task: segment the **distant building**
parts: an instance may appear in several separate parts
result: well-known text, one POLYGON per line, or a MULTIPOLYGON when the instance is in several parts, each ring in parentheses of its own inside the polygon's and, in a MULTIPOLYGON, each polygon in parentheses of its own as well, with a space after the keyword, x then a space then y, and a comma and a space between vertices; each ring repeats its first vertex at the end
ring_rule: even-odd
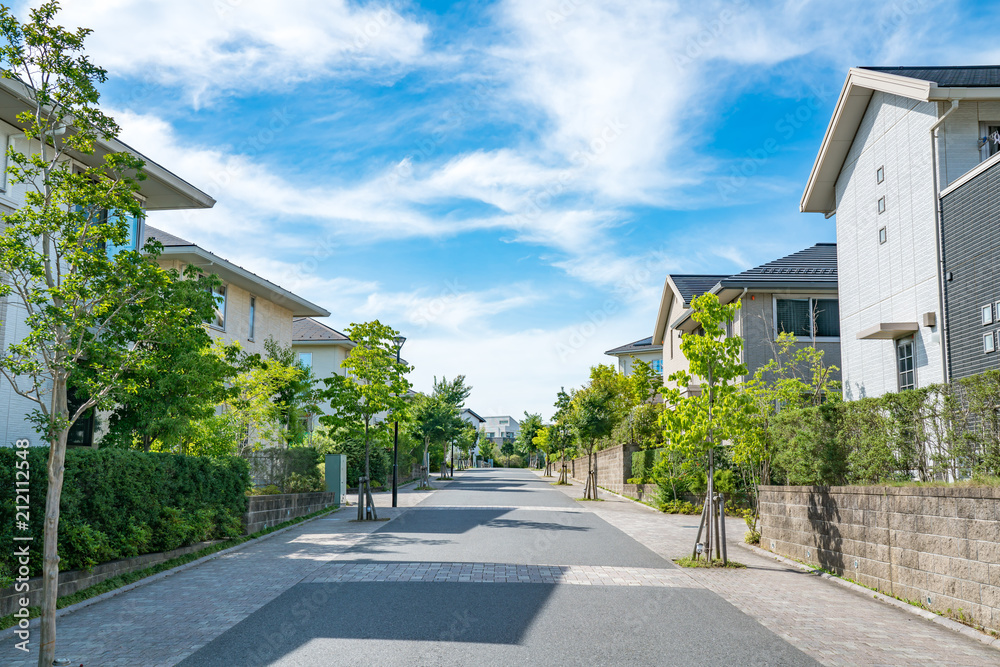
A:
MULTIPOLYGON (((292 324, 292 348, 299 364, 312 370, 313 377, 319 382, 334 375, 345 375, 345 370, 340 365, 356 345, 344 334, 310 317, 296 317, 292 324)), ((308 415, 306 429, 311 432, 317 427, 319 415, 308 415)), ((329 404, 319 406, 324 413, 329 413, 329 404)), ((321 388, 326 385, 319 384, 321 388)))
POLYGON ((485 423, 480 427, 485 437, 495 444, 501 445, 507 442, 512 442, 517 436, 520 431, 520 424, 516 419, 508 415, 503 415, 499 416, 485 416, 485 423))

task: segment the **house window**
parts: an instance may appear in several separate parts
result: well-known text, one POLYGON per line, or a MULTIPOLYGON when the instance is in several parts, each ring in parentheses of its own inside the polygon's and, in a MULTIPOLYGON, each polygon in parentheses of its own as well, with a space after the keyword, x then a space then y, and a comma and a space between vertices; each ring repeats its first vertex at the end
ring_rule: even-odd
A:
POLYGON ((884 167, 880 166, 877 170, 876 177, 877 183, 879 184, 883 183, 884 179, 884 167))
POLYGON ((879 240, 879 244, 885 244, 887 240, 887 232, 886 227, 881 227, 878 232, 879 240))
POLYGON ((981 123, 980 128, 981 136, 979 145, 981 156, 981 161, 991 157, 1000 151, 1000 124, 981 123))
POLYGON ((988 332, 990 333, 983 334, 983 343, 984 353, 991 353, 995 351, 995 338, 993 332, 988 332))
POLYGON ((986 326, 993 323, 993 315, 992 304, 987 305, 981 307, 981 313, 982 325, 986 326))
POLYGON ((651 366, 653 371, 657 373, 662 375, 663 369, 663 363, 661 359, 656 359, 651 362, 651 366))
POLYGON ((897 356, 898 382, 900 391, 915 388, 915 378, 913 358, 913 347, 914 339, 911 337, 902 339, 898 341, 896 350, 897 356))
POLYGON ((886 208, 885 196, 879 198, 877 206, 879 214, 883 213, 886 208))
POLYGON ((212 318, 209 322, 210 326, 224 331, 226 324, 226 300, 227 290, 225 285, 218 285, 209 289, 215 298, 215 303, 214 314, 212 318))
POLYGON ((816 337, 835 338, 840 336, 839 305, 837 299, 821 299, 806 298, 802 299, 776 299, 776 333, 790 333, 799 338, 811 338, 816 337))
POLYGON ((298 362, 301 367, 308 369, 312 369, 312 353, 308 352, 300 352, 298 355, 298 362))
MULTIPOLYGON (((138 250, 138 244, 141 236, 142 222, 141 218, 126 213, 122 213, 125 222, 128 226, 128 237, 123 245, 117 245, 110 242, 106 243, 106 250, 109 258, 112 258, 120 252, 138 250)), ((118 223, 117 214, 114 209, 102 214, 101 221, 105 223, 118 223)))
MULTIPOLYGON (((84 413, 74 424, 70 429, 67 435, 67 446, 73 446, 92 447, 96 422, 95 409, 91 408, 84 413)), ((67 389, 67 404, 68 410, 71 415, 85 402, 86 398, 78 393, 73 387, 67 389)))
POLYGON ((254 296, 250 296, 249 310, 248 335, 249 340, 254 340, 255 326, 255 304, 256 300, 254 296))

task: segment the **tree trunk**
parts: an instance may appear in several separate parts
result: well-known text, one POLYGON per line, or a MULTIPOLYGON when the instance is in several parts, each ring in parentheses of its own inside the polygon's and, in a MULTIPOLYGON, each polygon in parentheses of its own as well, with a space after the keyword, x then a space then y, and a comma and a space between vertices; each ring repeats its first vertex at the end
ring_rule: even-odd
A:
MULTIPOLYGON (((44 524, 42 614, 40 628, 39 667, 51 667, 55 658, 56 636, 56 618, 58 591, 59 561, 58 548, 58 529, 61 493, 64 476, 65 455, 67 443, 68 429, 62 428, 50 442, 50 451, 48 463, 48 483, 44 524)), ((53 389, 53 414, 64 418, 66 414, 66 387, 65 380, 55 382, 53 389)))

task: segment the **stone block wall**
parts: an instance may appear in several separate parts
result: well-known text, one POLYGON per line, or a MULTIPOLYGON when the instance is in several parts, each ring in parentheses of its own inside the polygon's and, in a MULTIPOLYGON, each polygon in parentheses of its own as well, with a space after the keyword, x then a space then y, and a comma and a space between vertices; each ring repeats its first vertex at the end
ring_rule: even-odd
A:
POLYGON ((977 624, 1000 632, 1000 488, 910 487, 797 487, 761 486, 761 545, 785 556, 818 566, 858 583, 902 599, 918 601, 934 611, 953 616, 960 612, 977 624))
POLYGON ((247 511, 244 517, 244 532, 249 535, 262 529, 276 525, 285 521, 303 516, 337 504, 336 494, 324 492, 313 492, 312 493, 282 494, 252 496, 248 497, 247 511))
MULTIPOLYGON (((631 476, 631 466, 632 454, 640 450, 637 445, 623 444, 596 452, 598 486, 619 494, 623 493, 627 481, 631 476)), ((588 456, 583 456, 566 462, 570 477, 581 482, 585 483, 588 472, 588 456)), ((558 475, 560 463, 557 459, 554 463, 554 474, 558 475)))

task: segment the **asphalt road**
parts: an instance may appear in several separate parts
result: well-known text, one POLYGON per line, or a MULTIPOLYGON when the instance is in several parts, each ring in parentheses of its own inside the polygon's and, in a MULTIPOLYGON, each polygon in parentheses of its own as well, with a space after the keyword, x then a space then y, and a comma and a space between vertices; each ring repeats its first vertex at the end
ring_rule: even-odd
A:
POLYGON ((643 665, 812 665, 819 664, 713 593, 695 585, 670 563, 588 511, 587 503, 576 502, 526 470, 472 470, 413 509, 389 523, 325 566, 321 573, 293 587, 181 662, 184 666, 285 665, 643 665), (603 585, 533 582, 523 566, 559 566, 553 569, 593 578, 603 585), (499 563, 519 575, 503 582, 474 580, 480 575, 492 577, 499 563), (648 585, 631 579, 638 571, 670 584, 648 585), (391 571, 394 581, 371 580, 391 571))

